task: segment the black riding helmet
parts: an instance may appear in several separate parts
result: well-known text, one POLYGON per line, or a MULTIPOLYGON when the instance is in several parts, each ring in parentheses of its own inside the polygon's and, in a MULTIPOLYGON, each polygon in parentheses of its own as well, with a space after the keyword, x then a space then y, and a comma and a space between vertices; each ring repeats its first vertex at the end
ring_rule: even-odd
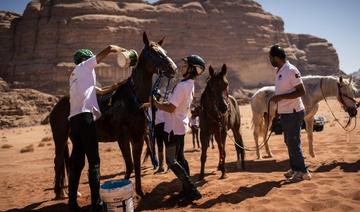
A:
POLYGON ((204 72, 205 68, 205 63, 204 59, 197 55, 191 55, 182 59, 186 62, 187 62, 190 68, 190 72, 191 74, 200 75, 204 72), (192 72, 194 73, 191 73, 192 72))

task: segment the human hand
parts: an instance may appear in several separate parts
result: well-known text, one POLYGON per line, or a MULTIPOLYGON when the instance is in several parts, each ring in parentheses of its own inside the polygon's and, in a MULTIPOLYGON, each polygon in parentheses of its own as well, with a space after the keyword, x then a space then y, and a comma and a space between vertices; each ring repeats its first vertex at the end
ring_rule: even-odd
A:
POLYGON ((116 45, 110 45, 110 51, 115 53, 116 52, 120 52, 125 51, 127 50, 123 48, 116 45))
POLYGON ((143 103, 140 107, 140 109, 147 109, 151 107, 151 103, 149 102, 145 103, 143 103))
POLYGON ((280 95, 275 95, 270 98, 270 103, 272 101, 276 103, 280 101, 282 99, 280 95))

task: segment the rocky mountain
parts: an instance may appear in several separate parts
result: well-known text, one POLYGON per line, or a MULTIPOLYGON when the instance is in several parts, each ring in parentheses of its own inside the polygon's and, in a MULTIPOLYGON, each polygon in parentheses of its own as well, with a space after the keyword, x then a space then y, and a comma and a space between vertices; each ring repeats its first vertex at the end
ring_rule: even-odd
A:
MULTIPOLYGON (((134 48, 140 52, 143 46, 141 35, 143 31, 147 31, 151 39, 159 40, 166 35, 165 46, 169 55, 176 60, 190 54, 200 54, 206 59, 208 65, 219 68, 225 62, 229 69, 228 74, 232 91, 237 92, 242 88, 252 88, 273 83, 274 73, 268 61, 268 51, 271 44, 278 43, 285 47, 291 62, 298 66, 303 75, 310 74, 316 74, 327 75, 339 72, 339 60, 335 49, 327 40, 310 35, 284 33, 284 23, 282 19, 263 10, 260 4, 252 0, 161 0, 153 5, 141 0, 106 0, 102 1, 90 0, 33 0, 27 6, 22 16, 16 14, 5 12, 0 13, 0 29, 1 45, 5 47, 0 50, 0 57, 2 61, 0 68, 0 75, 9 82, 18 81, 19 86, 35 88, 44 91, 54 93, 66 93, 68 88, 68 76, 73 67, 72 55, 77 48, 90 48, 96 53, 109 44, 115 44, 128 48, 134 48)), ((97 67, 98 79, 101 84, 108 84, 114 81, 126 78, 130 72, 119 68, 116 63, 115 56, 108 58, 97 67)), ((204 75, 198 86, 203 87, 208 74, 204 75)))
POLYGON ((12 89, 1 77, 0 80, 0 129, 4 128, 15 127, 21 127, 34 125, 39 124, 44 120, 58 100, 58 98, 52 95, 47 94, 31 89, 12 89))

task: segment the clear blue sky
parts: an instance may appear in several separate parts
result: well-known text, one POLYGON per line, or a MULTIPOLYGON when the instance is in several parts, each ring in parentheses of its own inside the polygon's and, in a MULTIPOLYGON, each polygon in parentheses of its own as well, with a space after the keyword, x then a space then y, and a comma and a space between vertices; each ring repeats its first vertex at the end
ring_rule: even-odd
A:
MULTIPOLYGON (((340 68, 347 73, 351 73, 360 69, 360 0, 274 0, 257 0, 263 7, 267 11, 275 15, 282 17, 285 23, 285 31, 293 33, 311 34, 320 37, 325 38, 334 45, 339 56, 340 62, 340 68)), ((29 0, 0 0, 0 10, 10 10, 21 14, 29 0)), ((149 2, 156 2, 156 0, 149 0, 149 2)))

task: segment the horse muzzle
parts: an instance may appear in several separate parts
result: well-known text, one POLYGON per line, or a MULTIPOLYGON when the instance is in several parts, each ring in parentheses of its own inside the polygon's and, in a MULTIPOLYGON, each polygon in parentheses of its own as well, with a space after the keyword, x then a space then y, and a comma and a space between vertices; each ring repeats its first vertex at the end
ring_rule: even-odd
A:
POLYGON ((351 107, 347 109, 347 111, 350 117, 356 117, 357 113, 357 108, 355 107, 351 107))

